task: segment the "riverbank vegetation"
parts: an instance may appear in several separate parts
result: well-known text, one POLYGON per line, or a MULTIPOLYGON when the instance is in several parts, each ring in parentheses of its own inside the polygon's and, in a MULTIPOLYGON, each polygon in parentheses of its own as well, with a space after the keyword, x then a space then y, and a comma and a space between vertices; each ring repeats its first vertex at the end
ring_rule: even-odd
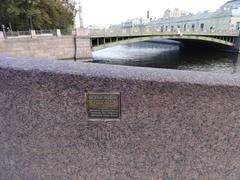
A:
POLYGON ((1 0, 0 7, 0 24, 2 30, 2 24, 6 28, 7 32, 9 30, 19 31, 24 30, 28 30, 32 28, 36 30, 41 29, 62 29, 70 31, 73 27, 75 11, 75 6, 73 0, 1 0))

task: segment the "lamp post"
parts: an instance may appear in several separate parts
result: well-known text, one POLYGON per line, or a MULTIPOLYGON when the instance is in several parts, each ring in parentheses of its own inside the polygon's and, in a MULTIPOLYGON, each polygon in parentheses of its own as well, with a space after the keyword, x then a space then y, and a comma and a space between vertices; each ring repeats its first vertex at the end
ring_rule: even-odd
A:
POLYGON ((79 14, 80 24, 80 28, 83 28, 83 17, 82 12, 83 14, 82 7, 82 2, 83 1, 79 0, 79 14))
MULTIPOLYGON (((28 18, 29 18, 30 31, 31 30, 33 30, 32 15, 30 13, 28 18)), ((28 5, 30 11, 32 7, 32 0, 28 0, 28 5)))

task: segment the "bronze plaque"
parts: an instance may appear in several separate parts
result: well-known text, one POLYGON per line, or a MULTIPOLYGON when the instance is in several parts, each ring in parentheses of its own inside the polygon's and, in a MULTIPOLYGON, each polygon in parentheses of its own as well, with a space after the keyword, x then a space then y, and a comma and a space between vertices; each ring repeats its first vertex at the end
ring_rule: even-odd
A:
POLYGON ((88 117, 91 119, 120 119, 121 109, 121 97, 120 93, 87 93, 86 95, 87 109, 88 117))

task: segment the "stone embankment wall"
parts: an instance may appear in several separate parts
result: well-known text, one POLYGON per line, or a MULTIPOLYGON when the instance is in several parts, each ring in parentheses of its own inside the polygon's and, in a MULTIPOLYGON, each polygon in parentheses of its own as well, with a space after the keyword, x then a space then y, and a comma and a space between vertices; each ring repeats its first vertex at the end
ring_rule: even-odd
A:
POLYGON ((20 180, 25 179, 50 179, 55 180, 76 179, 120 179, 147 179, 151 180, 164 179, 224 179, 239 180, 240 170, 240 76, 183 71, 90 64, 78 62, 47 60, 18 59, 0 56, 0 179, 20 180), (120 121, 103 122, 99 121, 95 122, 89 120, 87 116, 85 94, 87 92, 121 92, 121 117, 120 121))
MULTIPOLYGON (((75 48, 74 37, 69 35, 70 36, 62 36, 58 37, 54 36, 44 37, 37 36, 33 38, 29 37, 19 38, 7 38, 9 39, 0 38, 0 54, 8 55, 12 55, 22 57, 46 58, 49 59, 73 59, 75 56, 75 48)), ((76 41, 77 49, 76 58, 81 59, 87 59, 92 58, 92 54, 89 36, 77 36, 76 41)))

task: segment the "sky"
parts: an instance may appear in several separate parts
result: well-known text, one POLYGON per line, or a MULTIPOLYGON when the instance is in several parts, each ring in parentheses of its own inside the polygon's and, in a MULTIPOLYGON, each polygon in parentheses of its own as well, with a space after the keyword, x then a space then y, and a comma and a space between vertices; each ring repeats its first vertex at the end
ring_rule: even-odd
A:
POLYGON ((150 12, 150 18, 159 18, 163 16, 163 12, 167 9, 171 9, 178 8, 185 11, 195 13, 208 10, 210 11, 214 11, 229 0, 82 0, 83 15, 84 23, 84 27, 91 25, 96 26, 107 27, 112 24, 118 24, 128 19, 137 18, 146 18, 148 9, 150 12))

